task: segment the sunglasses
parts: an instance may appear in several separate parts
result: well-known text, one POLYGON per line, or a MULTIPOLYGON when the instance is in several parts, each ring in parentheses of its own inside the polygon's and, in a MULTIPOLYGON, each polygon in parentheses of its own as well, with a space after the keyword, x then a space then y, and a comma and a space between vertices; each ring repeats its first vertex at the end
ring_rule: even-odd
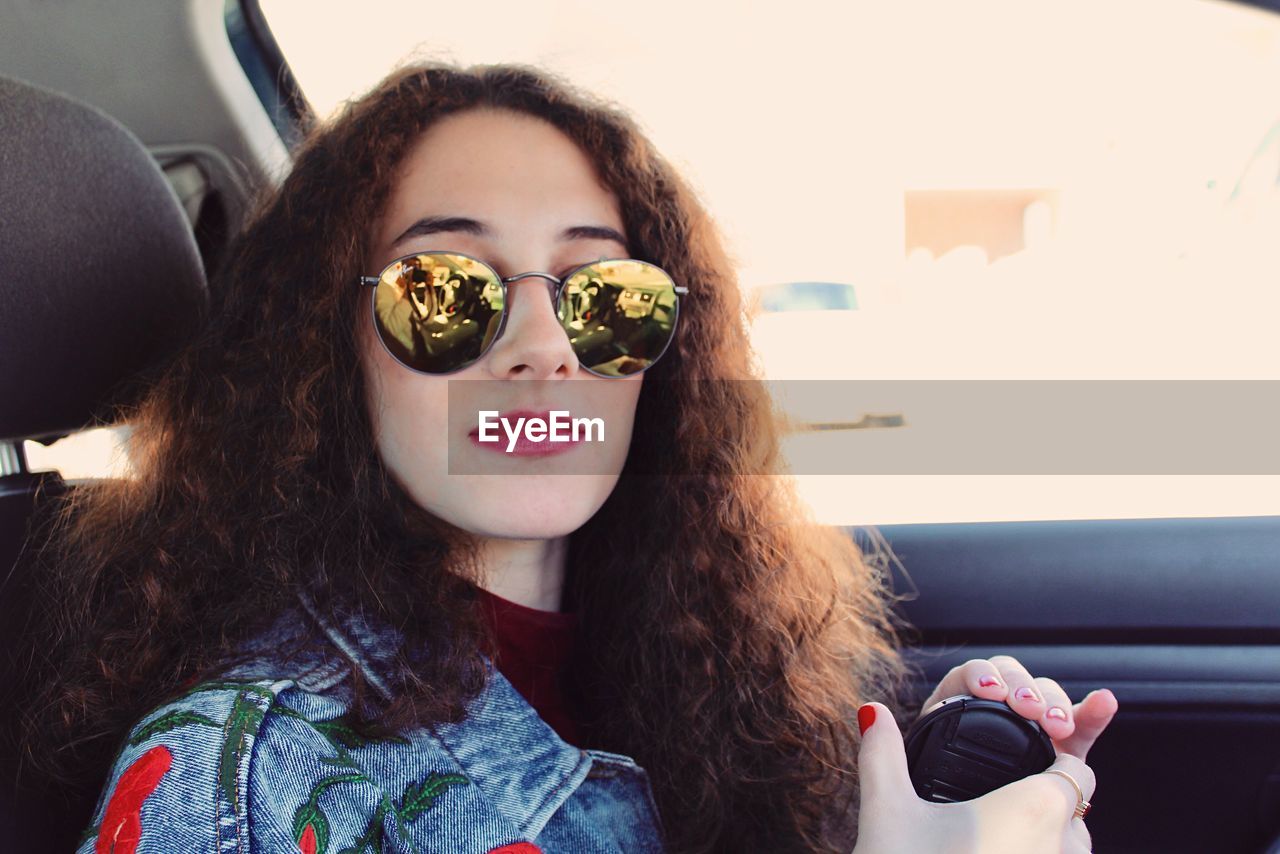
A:
POLYGON ((601 377, 620 377, 644 371, 660 358, 673 339, 679 311, 679 295, 689 292, 658 266, 634 259, 604 259, 580 266, 561 278, 540 272, 527 272, 504 278, 480 259, 456 252, 425 252, 402 257, 390 263, 377 277, 359 276, 359 284, 373 287, 373 319, 386 350, 404 366, 425 374, 446 374, 462 370, 482 358, 504 331, 508 314, 507 284, 527 278, 543 278, 557 285, 553 301, 557 316, 583 369, 601 377))

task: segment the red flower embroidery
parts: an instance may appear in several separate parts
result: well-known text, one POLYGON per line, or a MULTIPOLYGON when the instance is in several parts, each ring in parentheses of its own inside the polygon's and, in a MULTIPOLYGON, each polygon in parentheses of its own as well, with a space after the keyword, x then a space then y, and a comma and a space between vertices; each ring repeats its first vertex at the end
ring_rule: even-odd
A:
POLYGON ((305 828, 301 837, 298 843, 299 850, 304 854, 316 854, 317 848, 317 841, 313 825, 308 824, 305 828))
POLYGON ((147 751, 122 773, 105 811, 96 842, 96 854, 134 854, 141 837, 140 811, 143 803, 152 793, 171 766, 172 755, 166 746, 157 746, 147 751))
POLYGON ((532 843, 523 841, 497 847, 491 850, 488 854, 543 854, 542 850, 536 845, 532 843))

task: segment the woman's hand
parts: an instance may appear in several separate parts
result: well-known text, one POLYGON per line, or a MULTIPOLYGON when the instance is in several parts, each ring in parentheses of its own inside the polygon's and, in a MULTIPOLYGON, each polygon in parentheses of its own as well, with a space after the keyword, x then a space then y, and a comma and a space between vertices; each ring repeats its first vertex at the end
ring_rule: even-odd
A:
MULTIPOLYGON (((910 781, 902 736, 889 710, 879 703, 864 705, 858 717, 865 729, 859 758, 861 797, 858 843, 854 854, 881 854, 923 851, 955 852, 1076 854, 1091 851, 1091 838, 1083 821, 1073 817, 1078 797, 1070 782, 1057 774, 1034 774, 973 800, 949 805, 920 800, 910 781)), ((1093 691, 1074 707, 1056 681, 1032 677, 1019 662, 1005 655, 988 659, 974 659, 951 670, 924 705, 925 709, 944 698, 966 693, 987 699, 1004 700, 1019 714, 1040 723, 1051 737, 1058 755, 1051 768, 1065 772, 1077 781, 1086 801, 1092 798, 1096 781, 1085 761, 1088 751, 1117 711, 1118 703, 1110 690, 1093 691)))
POLYGON ((1074 707, 1065 692, 1054 680, 1044 677, 1033 678, 1022 664, 1010 656, 998 655, 988 659, 972 659, 950 670, 922 706, 924 711, 941 700, 955 695, 968 694, 984 699, 1006 702, 1011 709, 1023 717, 1037 722, 1051 738, 1058 753, 1066 752, 1084 760, 1088 750, 1111 720, 1118 707, 1115 697, 1106 689, 1092 692, 1074 707))
MULTIPOLYGON (((1082 854, 1091 850, 1091 839, 1083 821, 1073 817, 1078 798, 1074 787, 1060 775, 1046 772, 1031 775, 973 800, 951 804, 928 802, 918 797, 911 782, 901 733, 887 707, 873 702, 860 708, 859 719, 864 728, 859 758, 861 796, 858 839, 854 854, 914 854, 918 852, 954 852, 958 854, 1082 854)), ((1091 799, 1096 785, 1093 773, 1080 757, 1061 751, 1050 768, 1064 771, 1077 781, 1086 800, 1091 799)))

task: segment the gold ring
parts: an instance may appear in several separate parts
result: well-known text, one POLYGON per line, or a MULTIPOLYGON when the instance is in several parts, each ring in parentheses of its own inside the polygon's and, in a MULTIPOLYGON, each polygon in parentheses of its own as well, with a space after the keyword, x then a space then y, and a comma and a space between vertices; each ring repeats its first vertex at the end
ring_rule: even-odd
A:
POLYGON ((1082 790, 1078 783, 1071 775, 1064 771, 1057 769, 1049 769, 1045 773, 1057 774, 1068 780, 1076 791, 1078 799, 1074 812, 1073 817, 1084 819, 1087 815, 1091 808, 1091 804, 1084 799, 1082 790))

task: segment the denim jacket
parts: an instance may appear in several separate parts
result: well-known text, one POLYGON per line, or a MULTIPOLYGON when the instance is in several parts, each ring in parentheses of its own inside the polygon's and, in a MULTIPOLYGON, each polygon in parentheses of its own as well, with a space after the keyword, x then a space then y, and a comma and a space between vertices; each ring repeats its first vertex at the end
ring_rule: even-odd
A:
POLYGON ((236 668, 222 681, 202 684, 144 716, 129 733, 79 848, 79 853, 180 852, 430 852, 512 854, 662 851, 661 827, 646 773, 631 758, 598 750, 585 750, 566 744, 490 662, 488 684, 460 723, 437 724, 385 740, 367 741, 345 724, 350 698, 346 677, 358 667, 373 688, 388 697, 387 661, 395 649, 395 636, 359 618, 323 619, 304 600, 305 612, 291 612, 258 642, 263 652, 253 663, 236 668), (301 619, 317 620, 335 647, 284 667, 269 654, 301 619))

